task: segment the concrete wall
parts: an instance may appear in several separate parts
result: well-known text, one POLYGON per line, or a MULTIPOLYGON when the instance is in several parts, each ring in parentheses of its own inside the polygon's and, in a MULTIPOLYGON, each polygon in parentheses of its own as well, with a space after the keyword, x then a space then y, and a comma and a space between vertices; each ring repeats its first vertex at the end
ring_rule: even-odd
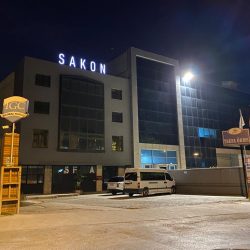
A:
POLYGON ((217 168, 197 169, 177 170, 173 170, 169 171, 175 179, 177 188, 177 193, 184 194, 196 194, 219 195, 240 195, 244 196, 245 192, 244 179, 243 175, 243 171, 241 167, 233 167, 231 168, 217 168))

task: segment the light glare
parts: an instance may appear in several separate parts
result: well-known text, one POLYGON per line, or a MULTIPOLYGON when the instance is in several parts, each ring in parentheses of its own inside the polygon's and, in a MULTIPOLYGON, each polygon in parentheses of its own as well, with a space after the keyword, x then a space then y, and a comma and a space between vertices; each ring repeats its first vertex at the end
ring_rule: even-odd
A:
POLYGON ((192 80, 194 76, 191 72, 186 72, 188 73, 185 73, 182 79, 183 79, 183 82, 188 83, 192 80))

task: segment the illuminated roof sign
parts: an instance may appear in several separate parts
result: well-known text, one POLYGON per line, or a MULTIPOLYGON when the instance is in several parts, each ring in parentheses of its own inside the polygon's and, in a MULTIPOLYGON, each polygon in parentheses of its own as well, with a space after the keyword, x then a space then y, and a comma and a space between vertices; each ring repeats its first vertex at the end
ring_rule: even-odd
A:
POLYGON ((67 65, 71 67, 83 69, 81 70, 89 70, 93 72, 97 72, 101 74, 106 74, 106 65, 102 63, 97 63, 94 61, 90 61, 90 62, 83 58, 77 58, 73 56, 71 56, 67 57, 64 53, 60 53, 58 56, 58 63, 62 65, 67 65))

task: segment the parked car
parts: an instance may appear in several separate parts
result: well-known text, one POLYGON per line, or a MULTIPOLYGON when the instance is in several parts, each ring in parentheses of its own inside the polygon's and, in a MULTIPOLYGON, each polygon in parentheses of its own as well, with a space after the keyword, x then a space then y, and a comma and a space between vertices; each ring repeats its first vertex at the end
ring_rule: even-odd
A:
POLYGON ((175 193, 176 189, 175 182, 174 180, 166 170, 162 169, 157 169, 153 168, 149 169, 141 168, 126 168, 125 172, 124 193, 128 193, 131 198, 134 194, 141 194, 144 196, 148 196, 149 194, 162 193, 175 193))
POLYGON ((114 195, 116 195, 118 193, 123 193, 124 191, 124 177, 122 176, 115 176, 110 179, 109 180, 107 184, 107 192, 112 193, 114 195))

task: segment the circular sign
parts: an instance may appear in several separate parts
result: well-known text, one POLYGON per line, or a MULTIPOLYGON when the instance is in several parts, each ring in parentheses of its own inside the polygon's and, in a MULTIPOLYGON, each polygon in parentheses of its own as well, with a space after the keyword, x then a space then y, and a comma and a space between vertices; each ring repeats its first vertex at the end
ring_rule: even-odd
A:
POLYGON ((241 133, 243 131, 239 128, 232 128, 228 130, 228 133, 232 135, 236 135, 241 133))

